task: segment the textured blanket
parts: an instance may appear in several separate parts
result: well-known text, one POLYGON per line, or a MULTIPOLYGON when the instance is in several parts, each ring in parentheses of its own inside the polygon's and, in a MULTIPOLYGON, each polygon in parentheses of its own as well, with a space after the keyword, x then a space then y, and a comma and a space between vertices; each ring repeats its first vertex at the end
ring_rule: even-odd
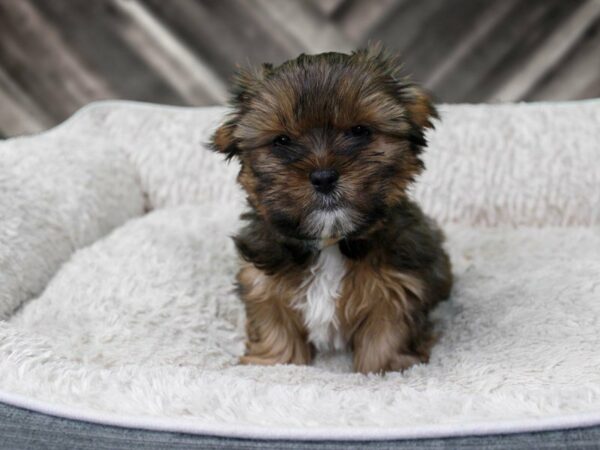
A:
POLYGON ((237 166, 206 150, 207 137, 225 112, 220 108, 171 108, 119 102, 98 103, 84 109, 64 124, 40 135, 0 143, 0 400, 53 414, 122 425, 236 436, 307 438, 394 438, 543 429, 600 423, 600 100, 562 104, 472 105, 441 106, 442 121, 431 135, 424 174, 412 193, 446 230, 456 281, 452 296, 433 314, 440 337, 429 363, 386 376, 353 374, 348 354, 321 354, 313 366, 236 366, 236 358, 243 352, 244 312, 231 287, 238 262, 229 236, 236 230, 244 198, 234 182, 237 166))

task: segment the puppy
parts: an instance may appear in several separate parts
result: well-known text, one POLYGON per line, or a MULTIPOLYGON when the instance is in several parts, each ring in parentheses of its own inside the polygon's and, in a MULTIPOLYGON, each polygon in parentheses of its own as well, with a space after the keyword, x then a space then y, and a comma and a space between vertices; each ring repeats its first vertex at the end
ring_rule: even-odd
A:
POLYGON ((238 180, 247 194, 249 209, 242 217, 246 223, 234 240, 244 262, 237 276, 240 297, 246 306, 247 349, 241 364, 309 364, 316 351, 352 349, 354 370, 365 373, 403 370, 414 364, 427 361, 433 340, 427 312, 450 293, 452 281, 450 262, 442 247, 443 234, 407 195, 407 189, 424 167, 419 157, 427 143, 423 134, 437 114, 427 93, 400 75, 400 62, 377 46, 347 54, 335 53, 300 56, 277 67, 270 64, 240 72, 234 83, 231 114, 212 137, 212 148, 241 162, 238 180))

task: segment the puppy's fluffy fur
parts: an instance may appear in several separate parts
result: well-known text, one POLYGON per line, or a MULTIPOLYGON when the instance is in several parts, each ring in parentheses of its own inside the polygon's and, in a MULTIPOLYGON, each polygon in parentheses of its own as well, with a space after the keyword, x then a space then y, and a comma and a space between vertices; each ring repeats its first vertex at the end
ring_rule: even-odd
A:
POLYGON ((248 222, 234 239, 244 263, 237 277, 239 292, 247 311, 247 351, 241 363, 272 364, 282 363, 309 364, 316 350, 352 348, 355 370, 366 373, 399 370, 427 360, 433 339, 427 312, 449 294, 452 282, 449 259, 442 247, 443 234, 407 195, 407 188, 424 167, 419 157, 426 144, 423 132, 437 115, 428 95, 416 85, 399 75, 400 62, 376 46, 350 54, 328 53, 312 56, 302 55, 277 67, 266 64, 255 70, 242 71, 235 81, 231 116, 214 134, 212 148, 240 161, 239 182, 247 193, 249 211, 242 216, 248 222))

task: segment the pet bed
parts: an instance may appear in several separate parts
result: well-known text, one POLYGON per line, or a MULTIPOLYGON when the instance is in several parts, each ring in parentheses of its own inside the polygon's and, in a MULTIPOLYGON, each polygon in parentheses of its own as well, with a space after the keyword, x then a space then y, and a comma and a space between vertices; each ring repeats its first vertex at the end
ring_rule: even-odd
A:
POLYGON ((206 150, 206 141, 225 111, 221 108, 177 108, 121 102, 94 103, 57 128, 40 135, 13 139, 0 144, 0 402, 59 416, 128 427, 264 439, 400 439, 560 429, 600 424, 600 100, 568 103, 441 106, 442 121, 430 136, 426 171, 412 193, 446 230, 456 281, 452 297, 433 313, 440 337, 429 363, 384 376, 352 374, 349 354, 321 354, 312 366, 238 366, 235 361, 243 351, 244 311, 231 286, 237 262, 230 236, 236 230, 244 199, 235 183, 236 163, 224 164, 222 157, 206 150))

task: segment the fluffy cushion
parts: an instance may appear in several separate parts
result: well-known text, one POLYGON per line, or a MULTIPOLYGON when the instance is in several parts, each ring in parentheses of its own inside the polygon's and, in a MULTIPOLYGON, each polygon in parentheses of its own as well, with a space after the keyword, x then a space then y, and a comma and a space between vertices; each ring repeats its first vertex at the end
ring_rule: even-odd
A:
POLYGON ((428 364, 384 376, 352 374, 348 354, 320 355, 313 366, 252 367, 234 365, 244 346, 244 311, 231 286, 238 262, 229 236, 236 231, 244 197, 234 183, 237 167, 205 149, 205 142, 225 111, 219 108, 184 109, 111 102, 89 106, 60 127, 38 136, 11 140, 0 145, 0 400, 63 415, 118 424, 243 436, 321 438, 381 438, 509 431, 600 422, 600 193, 600 102, 483 106, 442 106, 443 121, 431 135, 426 171, 413 194, 445 227, 457 282, 451 298, 434 313, 440 339, 428 364))

